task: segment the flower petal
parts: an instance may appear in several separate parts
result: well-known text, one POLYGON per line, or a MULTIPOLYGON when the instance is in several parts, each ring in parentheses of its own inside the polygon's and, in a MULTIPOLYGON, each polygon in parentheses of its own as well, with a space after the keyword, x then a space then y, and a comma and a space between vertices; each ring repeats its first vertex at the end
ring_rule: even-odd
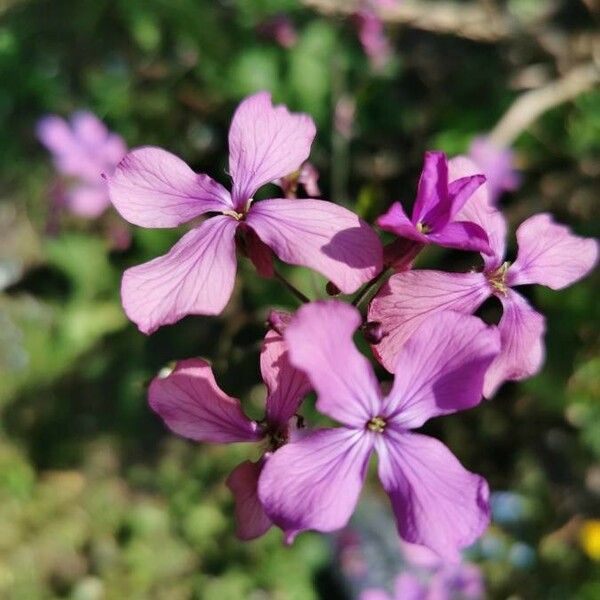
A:
MULTIPOLYGON (((483 257, 487 268, 492 269, 501 265, 504 259, 506 244, 507 225, 502 213, 494 208, 490 202, 487 181, 476 190, 458 213, 454 217, 454 221, 464 221, 471 222, 481 227, 487 235, 492 255, 483 257)), ((479 173, 481 169, 472 161, 462 155, 449 160, 449 176, 452 180, 479 173)))
POLYGON ((429 243, 427 236, 417 230, 415 226, 405 213, 399 202, 394 202, 387 212, 379 217, 376 222, 381 229, 394 233, 399 236, 425 244, 429 243))
POLYGON ((448 221, 450 217, 450 205, 448 195, 448 168, 446 155, 442 152, 434 151, 429 151, 425 153, 423 169, 419 181, 417 195, 412 216, 412 223, 424 223, 431 227, 443 227, 448 221))
POLYGON ((417 270, 398 273, 392 276, 374 298, 369 309, 368 320, 382 323, 385 336, 379 344, 372 347, 376 356, 388 371, 393 372, 396 365, 396 357, 401 347, 424 321, 437 312, 443 310, 452 310, 468 314, 473 312, 492 294, 484 274, 477 273, 449 273, 438 271, 417 270))
POLYGON ((519 249, 517 259, 508 272, 508 282, 511 286, 536 283, 558 290, 568 286, 582 278, 595 266, 598 256, 598 244, 596 240, 574 235, 568 227, 554 222, 551 215, 544 213, 529 218, 521 224, 516 233, 519 249))
POLYGON ((435 243, 444 247, 454 248, 479 252, 486 254, 492 254, 487 235, 483 229, 478 225, 474 223, 466 221, 455 221, 447 224, 441 231, 428 234, 427 237, 431 243, 435 243))
POLYGON ((201 359, 189 359, 178 362, 174 370, 165 378, 157 377, 153 379, 148 392, 148 400, 151 407, 174 433, 199 442, 213 442, 228 443, 260 440, 261 436, 257 424, 246 417, 238 400, 227 395, 218 387, 209 364, 201 359))
POLYGON ((499 295, 504 311, 498 326, 501 337, 501 349, 500 353, 488 370, 485 380, 484 395, 489 398, 495 394, 499 386, 506 380, 521 380, 532 376, 540 369, 544 361, 545 351, 543 341, 545 330, 545 318, 531 307, 525 299, 515 291, 509 289, 506 295, 499 295))
POLYGON ((450 217, 453 218, 461 209, 473 194, 485 183, 486 179, 483 174, 474 174, 450 181, 448 185, 448 192, 451 204, 450 217))
POLYGON ((489 327, 477 317, 444 310, 425 320, 398 353, 394 384, 384 403, 384 416, 406 429, 414 429, 422 426, 429 418, 470 408, 481 402, 484 378, 488 368, 500 351, 500 335, 495 327, 489 327))
POLYGON ((284 338, 274 330, 269 330, 266 335, 262 347, 260 359, 261 373, 268 390, 268 395, 266 403, 266 417, 269 424, 286 425, 290 418, 296 413, 303 398, 312 388, 305 374, 291 365, 284 338))
POLYGON ((300 200, 270 199, 253 204, 247 216, 246 222, 280 259, 287 263, 309 267, 327 277, 344 293, 352 293, 382 269, 382 247, 378 237, 370 226, 349 210, 326 201, 304 199, 300 200))
POLYGON ((356 308, 338 300, 315 302, 301 306, 284 332, 291 363, 306 372, 318 396, 317 410, 349 426, 363 428, 371 418, 378 415, 381 407, 381 395, 378 382, 370 363, 358 350, 354 344, 353 336, 363 320, 356 308))
POLYGON ((247 202, 261 186, 287 175, 299 169, 302 164, 309 156, 312 143, 316 134, 316 127, 311 117, 301 113, 290 113, 284 105, 273 106, 270 93, 260 92, 245 99, 238 107, 233 117, 229 133, 230 171, 233 182, 233 199, 236 207, 243 208, 247 202))
POLYGON ((342 528, 346 525, 356 506, 364 480, 373 444, 371 433, 343 428, 317 430, 294 442, 287 444, 278 450, 267 460, 259 481, 259 497, 269 518, 286 532, 286 541, 291 542, 298 532, 311 529, 326 532, 342 528))
POLYGON ((486 529, 490 521, 489 492, 487 484, 483 478, 464 469, 448 448, 438 441, 432 438, 387 427, 384 434, 377 439, 376 448, 379 457, 378 472, 381 481, 390 498, 395 515, 399 534, 406 541, 426 546, 448 560, 460 561, 460 549, 472 544, 486 529))
POLYGON ((227 303, 233 290, 236 268, 235 246, 234 237, 238 222, 228 216, 217 216, 209 219, 183 236, 166 255, 127 270, 123 276, 121 291, 122 303, 127 316, 136 323, 143 333, 151 333, 161 326, 174 323, 188 314, 212 315, 219 314, 227 303))
POLYGON ((246 541, 260 537, 271 527, 272 523, 265 513, 258 497, 258 481, 264 464, 262 460, 257 463, 246 461, 237 466, 230 474, 225 483, 235 497, 235 510, 236 534, 239 539, 246 541))
POLYGON ((180 158, 160 148, 154 147, 140 147, 128 152, 116 169, 113 175, 107 175, 110 197, 118 212, 129 222, 139 226, 156 228, 177 226, 207 212, 222 212, 233 208, 230 196, 226 189, 206 175, 196 173, 180 158))
POLYGON ((110 205, 110 200, 108 195, 108 191, 104 183, 101 179, 98 185, 94 186, 90 185, 82 185, 69 190, 66 196, 66 203, 68 208, 72 213, 85 218, 95 218, 101 215, 110 205))

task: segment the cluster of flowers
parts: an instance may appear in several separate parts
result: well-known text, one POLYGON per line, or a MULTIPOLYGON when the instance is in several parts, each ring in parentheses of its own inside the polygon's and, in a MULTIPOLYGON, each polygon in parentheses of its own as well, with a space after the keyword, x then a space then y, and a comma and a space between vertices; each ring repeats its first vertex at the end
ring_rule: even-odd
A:
POLYGON ((257 462, 245 461, 233 470, 226 483, 235 495, 237 532, 241 539, 255 539, 274 525, 282 529, 288 543, 302 530, 332 531, 345 527, 356 506, 372 453, 378 454, 378 476, 390 499, 401 539, 429 548, 444 559, 453 560, 486 529, 490 518, 488 486, 483 478, 466 470, 440 441, 414 432, 430 418, 470 408, 494 394, 502 382, 532 376, 543 363, 544 320, 513 287, 536 283, 560 290, 592 270, 597 258, 597 242, 576 236, 545 213, 528 218, 517 230, 519 253, 514 263, 505 262, 506 224, 475 164, 463 156, 448 161, 442 152, 427 152, 411 219, 397 202, 378 221, 378 226, 399 236, 384 249, 374 229, 346 208, 318 199, 279 198, 253 201, 258 188, 273 182, 295 191, 301 172, 312 188, 310 169, 303 168, 316 132, 312 118, 272 104, 270 94, 262 92, 245 99, 235 112, 229 134, 231 192, 207 175, 194 173, 181 159, 158 147, 133 148, 106 179, 112 204, 128 222, 145 228, 173 227, 195 220, 191 228, 166 255, 126 270, 122 283, 122 302, 127 315, 146 334, 191 314, 217 315, 225 308, 234 287, 237 251, 251 260, 262 277, 276 276, 273 254, 286 263, 312 268, 330 280, 329 288, 344 294, 358 293, 351 304, 337 299, 306 302, 294 315, 272 311, 260 358, 261 375, 267 388, 264 419, 257 422, 246 417, 240 402, 219 389, 208 362, 195 358, 179 362, 169 375, 155 378, 149 388, 149 404, 173 432, 195 441, 216 443, 258 442, 265 451, 257 462), (464 274, 410 269, 415 255, 430 244, 482 253, 484 268, 464 274), (375 356, 396 378, 383 392, 369 360, 354 346, 353 337, 360 329, 371 343, 375 356), (338 427, 305 428, 298 409, 311 388, 317 392, 316 410, 339 423, 338 427), (488 325, 472 314, 490 295, 499 298, 505 311, 498 325, 488 325), (355 307, 375 293, 365 316, 355 307))

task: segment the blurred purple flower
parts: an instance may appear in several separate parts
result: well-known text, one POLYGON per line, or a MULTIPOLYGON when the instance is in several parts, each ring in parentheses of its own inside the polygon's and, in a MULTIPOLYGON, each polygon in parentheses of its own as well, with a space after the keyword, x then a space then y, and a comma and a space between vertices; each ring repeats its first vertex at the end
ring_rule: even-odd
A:
POLYGON ((290 365, 284 341, 281 335, 274 331, 269 331, 264 339, 260 360, 262 378, 267 387, 266 411, 264 420, 258 423, 249 419, 242 410, 240 401, 227 395, 217 386, 210 365, 202 359, 190 359, 179 362, 167 377, 154 379, 149 387, 148 399, 151 407, 174 433, 198 442, 226 443, 267 441, 268 447, 264 455, 256 462, 246 461, 237 466, 228 477, 227 484, 235 498, 236 533, 243 541, 259 537, 269 529, 271 522, 265 514, 257 495, 257 483, 265 462, 269 455, 288 442, 294 430, 290 423, 310 386, 304 374, 290 365))
MULTIPOLYGON (((519 248, 516 262, 504 261, 506 241, 506 223, 501 213, 490 205, 487 189, 483 185, 457 214, 457 218, 477 224, 487 233, 492 251, 490 255, 483 255, 484 267, 482 272, 456 273, 428 270, 416 270, 398 273, 391 277, 378 293, 371 305, 368 318, 382 323, 386 336, 374 349, 375 354, 390 373, 395 369, 397 352, 421 324, 428 321, 439 310, 452 310, 468 314, 473 312, 489 297, 496 296, 503 305, 503 314, 498 326, 500 331, 502 348, 486 375, 484 394, 488 398, 494 395, 500 385, 506 380, 522 380, 535 374, 543 365, 545 320, 513 287, 536 283, 557 290, 567 287, 583 277, 595 267, 599 249, 596 240, 576 236, 565 226, 555 223, 551 215, 544 213, 532 216, 520 225, 516 233, 519 248)), ((450 160, 450 177, 464 177, 476 172, 479 168, 464 156, 450 160)))
POLYGON ((297 197, 298 185, 302 185, 307 195, 311 197, 318 197, 322 195, 318 185, 319 173, 315 166, 311 163, 307 161, 302 164, 300 169, 273 182, 282 189, 286 198, 294 199, 297 197))
POLYGON ((448 560, 457 560, 460 549, 476 540, 489 523, 488 487, 484 479, 465 470, 445 446, 436 440, 410 431, 422 426, 429 418, 470 408, 480 401, 484 375, 498 351, 499 341, 496 329, 486 327, 478 318, 447 312, 429 320, 407 344, 398 357, 395 382, 388 396, 383 396, 371 365, 353 344, 352 338, 362 321, 360 313, 350 305, 335 300, 311 303, 300 308, 284 332, 291 364, 306 372, 318 395, 317 409, 343 426, 312 431, 301 439, 283 447, 266 462, 259 483, 259 496, 270 519, 284 530, 288 543, 303 530, 333 531, 346 525, 357 503, 370 457, 375 449, 379 458, 378 475, 391 500, 400 537, 427 546, 448 560))
POLYGON ((515 191, 520 184, 520 177, 515 168, 515 159, 514 152, 509 148, 498 146, 488 137, 482 136, 474 139, 469 150, 469 157, 486 176, 491 204, 495 204, 501 195, 506 191, 515 191))
POLYGON ((272 39, 278 44, 284 48, 291 48, 297 43, 298 37, 296 29, 292 21, 287 15, 279 14, 267 19, 258 26, 258 32, 263 36, 267 38, 272 39))
POLYGON ((103 123, 92 113, 82 111, 74 114, 69 122, 55 115, 46 116, 39 121, 37 127, 37 136, 41 143, 50 151, 57 171, 62 175, 73 179, 73 185, 65 188, 63 203, 68 210, 77 215, 88 218, 98 217, 110 204, 106 183, 102 178, 103 173, 111 174, 127 151, 126 145, 121 137, 109 131, 103 123))
POLYGON ((382 264, 382 249, 378 236, 366 223, 348 210, 329 202, 318 200, 271 199, 255 202, 253 197, 258 189, 299 169, 308 156, 316 131, 313 120, 307 115, 290 113, 285 106, 272 106, 270 93, 260 92, 243 100, 234 114, 229 133, 229 169, 233 182, 231 193, 207 175, 194 173, 186 163, 171 153, 156 147, 140 147, 129 152, 108 180, 111 199, 118 212, 131 223, 150 228, 176 227, 206 213, 218 213, 184 235, 166 255, 127 270, 122 279, 122 300, 125 311, 143 333, 151 333, 162 325, 174 323, 187 314, 219 315, 227 303, 233 290, 236 270, 236 233, 245 239, 245 249, 262 275, 272 274, 271 250, 285 262, 312 268, 331 280, 346 293, 351 293, 380 271, 382 264))
POLYGON ((365 7, 356 12, 353 17, 359 40, 366 55, 375 69, 380 70, 384 68, 388 62, 390 58, 392 50, 386 33, 384 24, 375 11, 369 7, 365 7))

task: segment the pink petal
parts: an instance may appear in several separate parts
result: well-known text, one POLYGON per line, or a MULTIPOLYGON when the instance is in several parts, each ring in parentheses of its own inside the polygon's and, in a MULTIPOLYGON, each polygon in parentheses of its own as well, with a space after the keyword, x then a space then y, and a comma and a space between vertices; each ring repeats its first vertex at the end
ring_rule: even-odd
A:
POLYGON ((425 244, 429 243, 428 237, 417 230, 415 226, 405 213, 399 202, 394 202, 387 212, 379 217, 376 222, 379 227, 386 231, 392 232, 401 237, 425 244))
POLYGON ((246 461, 237 466, 230 474, 226 481, 227 486, 235 497, 235 510, 236 534, 239 539, 246 541, 260 537, 271 527, 272 523, 265 513, 258 497, 258 482, 263 466, 263 460, 256 463, 246 461))
POLYGON ((37 124, 36 130, 37 136, 41 143, 52 153, 62 153, 65 149, 70 150, 74 145, 73 135, 67 122, 62 118, 55 115, 49 115, 42 118, 37 124))
POLYGON ((373 444, 372 436, 367 432, 342 428, 317 430, 294 442, 287 444, 278 450, 267 460, 259 481, 259 497, 269 518, 286 532, 286 541, 292 541, 298 532, 310 529, 325 532, 336 530, 346 525, 356 506, 364 480, 373 444))
POLYGON ((316 132, 315 124, 310 116, 300 113, 290 113, 284 105, 273 106, 270 93, 260 92, 242 101, 234 114, 229 133, 230 171, 233 182, 233 199, 236 207, 242 209, 258 188, 298 170, 303 162, 308 158, 316 132))
POLYGON ((484 175, 480 174, 476 174, 463 177, 450 181, 448 185, 448 192, 451 204, 450 215, 451 219, 457 214, 476 191, 485 183, 486 179, 484 175))
POLYGON ((427 595, 427 587, 424 582, 420 580, 417 576, 409 572, 404 572, 397 577, 394 583, 394 596, 395 600, 430 600, 427 595))
POLYGON ((113 175, 107 177, 111 200, 118 212, 129 222, 142 227, 175 227, 205 213, 232 210, 233 206, 228 192, 219 184, 206 175, 196 173, 183 161, 175 155, 156 147, 141 147, 130 151, 118 165, 113 175))
POLYGON ((499 295, 504 311, 498 326, 501 336, 501 352, 490 367, 485 378, 484 395, 489 398, 495 394, 499 386, 506 380, 521 380, 533 376, 541 367, 544 360, 545 351, 543 341, 545 330, 545 320, 543 316, 532 308, 523 297, 516 292, 509 289, 505 295, 499 295))
POLYGON ((389 495, 396 518, 399 535, 406 541, 426 546, 448 560, 460 561, 460 549, 470 545, 484 532, 490 521, 488 486, 484 479, 464 469, 451 452, 440 442, 430 437, 396 430, 388 426, 383 434, 377 438, 376 447, 379 459, 378 472, 383 486, 389 495))
POLYGON ((178 362, 174 370, 165 378, 157 377, 153 379, 148 392, 148 400, 151 407, 174 433, 199 442, 213 442, 228 443, 260 440, 261 436, 256 423, 252 422, 243 412, 239 400, 226 395, 216 384, 210 365, 202 359, 190 359, 178 362))
POLYGON ((287 263, 309 267, 327 277, 344 293, 353 293, 364 283, 379 273, 382 267, 382 248, 378 237, 369 225, 347 209, 322 200, 307 200, 270 199, 258 202, 251 207, 246 222, 280 259, 287 263))
POLYGON ((542 213, 529 218, 521 224, 516 233, 519 247, 517 259, 508 272, 508 282, 511 286, 536 283, 558 290, 568 286, 585 276, 596 264, 598 256, 598 244, 594 239, 575 236, 568 227, 555 223, 550 214, 542 213))
POLYGON ((221 312, 230 298, 235 281, 236 263, 234 236, 238 222, 227 216, 216 216, 206 221, 183 236, 166 255, 127 270, 123 276, 121 291, 122 303, 127 316, 136 323, 142 332, 149 334, 161 326, 174 323, 188 314, 215 315, 221 312))
POLYGON ((394 274, 387 282, 372 301, 368 316, 369 321, 380 322, 386 335, 380 343, 372 348, 374 353, 388 371, 393 372, 396 365, 396 357, 400 349, 422 323, 440 310, 451 310, 469 314, 473 312, 492 294, 485 276, 480 273, 455 274, 438 271, 416 270, 394 274))
POLYGON ((413 210, 412 219, 413 223, 423 222, 432 227, 436 225, 443 226, 449 219, 450 206, 448 196, 448 168, 446 155, 442 152, 434 151, 429 151, 425 153, 423 169, 418 186, 417 196, 413 210))
MULTIPOLYGON (((506 233, 507 229, 506 222, 501 212, 495 209, 490 202, 489 197, 488 184, 484 182, 471 196, 460 211, 454 217, 454 221, 464 221, 471 222, 481 227, 487 235, 492 255, 483 257, 487 268, 491 269, 500 266, 504 259, 506 243, 506 233)), ((459 156, 449 160, 449 178, 453 180, 479 173, 481 169, 467 157, 459 156)))
POLYGON ((101 146, 105 141, 109 134, 108 130, 104 123, 93 114, 87 111, 77 111, 72 115, 71 122, 74 135, 81 143, 91 148, 101 146))
POLYGON ((297 411, 305 395, 310 391, 311 387, 306 375, 291 365, 284 338, 275 331, 271 330, 266 334, 263 344, 260 359, 261 373, 268 390, 268 395, 266 403, 266 418, 269 423, 284 426, 297 411))
POLYGON ((403 428, 410 429, 421 427, 429 418, 470 408, 481 402, 484 378, 488 368, 500 351, 500 336, 496 328, 487 327, 478 317, 448 311, 434 314, 420 326, 398 353, 393 387, 385 401, 383 415, 403 428))
POLYGON ((110 205, 110 201, 107 188, 101 180, 97 186, 85 185, 76 187, 68 192, 66 196, 66 203, 70 212, 79 216, 92 219, 100 216, 110 205))
POLYGON ((487 254, 492 254, 487 235, 483 229, 478 225, 474 223, 465 221, 454 221, 446 224, 442 230, 428 234, 429 241, 445 247, 458 249, 475 251, 487 254))
POLYGON ((317 405, 318 410, 342 423, 362 429, 370 419, 379 414, 381 407, 381 398, 379 385, 370 363, 357 349, 353 341, 353 336, 362 321, 359 311, 352 306, 340 301, 333 300, 315 302, 302 306, 297 312, 285 331, 284 335, 292 364, 306 372, 318 396, 317 405))

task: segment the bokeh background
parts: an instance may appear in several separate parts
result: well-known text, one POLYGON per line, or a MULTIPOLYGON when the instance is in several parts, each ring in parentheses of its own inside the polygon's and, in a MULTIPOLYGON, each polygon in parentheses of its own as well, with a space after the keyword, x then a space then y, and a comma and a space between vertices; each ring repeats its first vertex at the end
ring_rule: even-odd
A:
MULTIPOLYGON (((600 179, 600 91, 592 83, 562 98, 552 94, 552 82, 563 81, 577 67, 598 68, 600 7, 596 0, 533 0, 405 1, 401 10, 384 6, 389 53, 382 62, 367 57, 359 39, 353 1, 243 0, 1 0, 0 17, 0 599, 269 599, 356 598, 363 578, 376 574, 386 586, 397 571, 394 543, 389 544, 388 506, 377 485, 368 486, 350 537, 303 534, 291 548, 282 547, 280 533, 274 530, 258 541, 244 545, 233 536, 232 500, 223 480, 234 465, 257 452, 242 446, 197 446, 171 436, 145 404, 147 381, 173 359, 204 355, 212 361, 221 387, 242 399, 250 414, 259 416, 265 392, 258 379, 258 354, 268 306, 295 308, 294 299, 275 282, 259 279, 243 260, 234 297, 220 318, 190 317, 147 338, 125 319, 117 296, 122 269, 166 252, 182 231, 129 229, 114 211, 88 221, 57 211, 52 199, 56 178, 49 156, 35 138, 35 124, 43 114, 91 109, 131 145, 158 144, 183 157, 195 168, 226 182, 227 126, 238 100, 259 89, 269 89, 278 101, 313 115, 319 128, 311 159, 320 171, 323 196, 349 206, 371 221, 393 201, 412 202, 424 150, 465 153, 474 137, 492 131, 516 99, 549 88, 549 105, 528 105, 529 122, 513 136, 516 165, 522 176, 520 188, 500 199, 512 227, 535 212, 550 211, 581 235, 598 236, 598 195, 600 179), (364 538, 375 561, 361 568, 360 546, 364 538), (294 35, 281 36, 276 26, 284 15, 294 35), (355 546, 351 571, 343 548, 349 538, 355 546)), ((467 558, 482 567, 488 598, 600 599, 600 384, 598 275, 557 293, 539 287, 525 292, 548 320, 547 361, 541 373, 526 383, 505 385, 495 399, 474 410, 431 423, 426 430, 444 440, 470 469, 485 475, 495 491, 493 527, 467 558)), ((441 250, 424 253, 419 265, 460 270, 475 265, 475 256, 441 250)), ((311 297, 324 296, 323 282, 301 269, 286 269, 288 276, 311 297)), ((498 315, 492 303, 482 313, 492 320, 498 315)))

